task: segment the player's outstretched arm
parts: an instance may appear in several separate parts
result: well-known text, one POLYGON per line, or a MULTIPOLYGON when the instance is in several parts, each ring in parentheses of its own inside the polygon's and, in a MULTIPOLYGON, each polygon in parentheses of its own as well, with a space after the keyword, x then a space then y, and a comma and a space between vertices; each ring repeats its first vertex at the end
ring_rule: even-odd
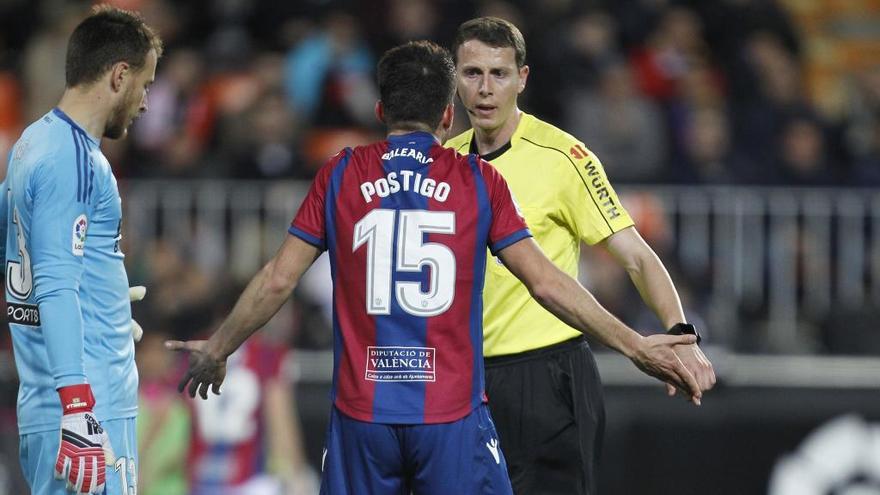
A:
MULTIPOLYGON (((639 292, 642 299, 660 320, 668 330, 678 323, 686 322, 680 299, 668 271, 654 251, 642 238, 635 227, 629 227, 613 234, 603 241, 603 245, 612 256, 627 272, 639 292)), ((676 353, 687 368, 694 375, 703 391, 711 389, 716 382, 715 372, 711 363, 699 347, 695 344, 687 346, 679 346, 675 348, 676 353)), ((676 390, 672 385, 667 385, 669 394, 674 395, 676 390)))
POLYGON ((684 366, 674 351, 674 345, 694 344, 697 338, 692 335, 655 335, 644 337, 628 327, 604 308, 581 284, 558 268, 547 258, 533 239, 527 238, 508 246, 498 253, 507 268, 524 283, 532 295, 540 304, 569 325, 596 338, 602 343, 624 354, 642 371, 687 392, 695 404, 699 405, 702 392, 692 373, 684 366))
POLYGON ((188 352, 190 356, 189 367, 178 387, 180 393, 188 387, 189 396, 194 397, 197 393, 206 400, 209 387, 217 395, 225 375, 226 359, 250 336, 269 321, 277 312, 290 295, 300 278, 321 252, 318 248, 292 235, 288 235, 278 252, 252 279, 236 303, 232 311, 214 334, 206 341, 167 341, 166 346, 169 350, 188 352))

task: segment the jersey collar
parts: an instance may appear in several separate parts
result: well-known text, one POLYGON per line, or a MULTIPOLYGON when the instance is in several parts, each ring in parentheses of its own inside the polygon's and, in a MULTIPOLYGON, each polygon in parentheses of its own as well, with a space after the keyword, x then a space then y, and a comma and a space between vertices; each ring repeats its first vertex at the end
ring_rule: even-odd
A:
MULTIPOLYGON (((486 161, 491 161, 499 157, 511 148, 511 141, 509 141, 503 145, 499 148, 492 152, 484 155, 480 155, 480 159, 481 158, 486 161)), ((475 140, 472 136, 472 138, 469 149, 469 154, 475 154, 479 155, 476 144, 475 140)))
POLYGON ((415 141, 421 144, 430 143, 435 143, 439 144, 439 141, 436 136, 431 133, 424 131, 415 131, 404 134, 389 135, 386 139, 390 142, 397 144, 407 141, 415 141))
MULTIPOLYGON (((496 150, 485 155, 479 155, 482 159, 490 162, 499 157, 512 148, 513 143, 519 139, 527 126, 527 121, 531 122, 532 116, 524 112, 521 112, 520 120, 511 138, 512 139, 496 150)), ((469 153, 478 154, 475 137, 475 132, 473 132, 470 139, 469 153)))
POLYGON ((71 127, 80 132, 95 144, 97 145, 101 142, 92 136, 86 131, 69 116, 59 108, 55 107, 52 111, 54 115, 68 123, 71 127))

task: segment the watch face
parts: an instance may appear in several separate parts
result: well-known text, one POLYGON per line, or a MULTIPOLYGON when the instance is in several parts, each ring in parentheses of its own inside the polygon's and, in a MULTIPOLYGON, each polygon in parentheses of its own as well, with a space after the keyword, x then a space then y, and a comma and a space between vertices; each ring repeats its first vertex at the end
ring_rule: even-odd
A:
POLYGON ((696 332, 694 325, 685 323, 679 323, 670 328, 668 333, 676 335, 687 334, 695 334, 696 332))
POLYGON ((670 328, 667 333, 673 335, 681 335, 686 334, 695 335, 697 338, 697 344, 699 344, 701 340, 701 336, 697 331, 695 326, 693 324, 685 323, 679 323, 670 328))

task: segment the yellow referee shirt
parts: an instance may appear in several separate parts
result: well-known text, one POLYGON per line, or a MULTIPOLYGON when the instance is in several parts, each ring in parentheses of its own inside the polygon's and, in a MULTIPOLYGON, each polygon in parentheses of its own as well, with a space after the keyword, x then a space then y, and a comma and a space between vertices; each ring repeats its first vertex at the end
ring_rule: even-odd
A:
MULTIPOLYGON (((577 277, 581 240, 592 245, 634 223, 619 201, 607 178, 599 159, 578 140, 561 130, 526 113, 522 113, 520 121, 509 144, 482 158, 489 161, 506 179, 536 241, 551 260, 561 269, 573 277, 577 277)), ((519 353, 555 344, 579 336, 580 332, 571 328, 546 310, 535 301, 521 282, 496 259, 487 263, 484 296, 484 356, 489 357, 519 353)), ((444 143, 462 154, 470 153, 473 133, 471 129, 444 143)))

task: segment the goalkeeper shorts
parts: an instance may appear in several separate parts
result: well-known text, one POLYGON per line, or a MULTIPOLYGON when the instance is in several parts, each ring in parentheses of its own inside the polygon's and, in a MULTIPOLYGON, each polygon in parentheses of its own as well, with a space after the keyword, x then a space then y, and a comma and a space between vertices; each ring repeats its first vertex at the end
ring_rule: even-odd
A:
MULTIPOLYGON (((31 489, 31 495, 71 495, 66 489, 66 481, 54 479, 54 469, 60 442, 59 429, 20 435, 19 455, 23 474, 31 489)), ((105 495, 132 495, 136 493, 138 464, 135 417, 120 419, 100 421, 107 433, 116 457, 115 462, 107 461, 106 474, 105 495)))

